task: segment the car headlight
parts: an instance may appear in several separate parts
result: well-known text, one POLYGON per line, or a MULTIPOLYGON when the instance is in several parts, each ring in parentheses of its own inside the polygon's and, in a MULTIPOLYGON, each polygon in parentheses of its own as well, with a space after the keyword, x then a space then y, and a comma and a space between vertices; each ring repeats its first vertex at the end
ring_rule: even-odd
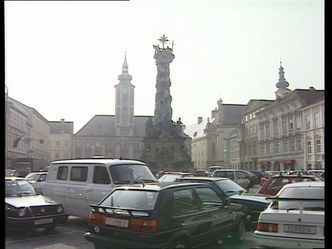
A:
POLYGON ((26 209, 24 208, 19 208, 18 211, 18 215, 22 217, 25 216, 26 212, 26 209))
POLYGON ((58 205, 57 210, 58 213, 62 213, 63 212, 63 208, 62 205, 58 205))

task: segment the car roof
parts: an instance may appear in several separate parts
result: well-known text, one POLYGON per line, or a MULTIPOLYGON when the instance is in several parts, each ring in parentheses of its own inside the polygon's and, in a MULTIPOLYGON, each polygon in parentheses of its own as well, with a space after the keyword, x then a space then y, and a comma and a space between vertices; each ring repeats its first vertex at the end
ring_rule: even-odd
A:
POLYGON ((186 172, 164 172, 163 175, 169 174, 170 175, 192 175, 192 173, 186 172))
POLYGON ((12 176, 10 177, 5 177, 5 180, 14 180, 12 181, 19 180, 27 180, 23 177, 12 176))
POLYGON ((153 183, 139 184, 135 184, 124 186, 117 187, 116 189, 136 190, 145 190, 160 191, 166 189, 177 187, 196 186, 207 186, 206 184, 202 183, 192 183, 172 182, 155 182, 153 183))
POLYGON ((296 182, 287 184, 283 186, 283 188, 300 187, 323 187, 325 186, 325 182, 323 181, 309 181, 305 182, 296 182))
POLYGON ((313 175, 305 174, 288 174, 290 175, 286 174, 279 174, 277 175, 270 176, 273 178, 283 177, 290 178, 300 178, 298 177, 302 178, 300 177, 307 178, 318 178, 313 175))
POLYGON ((191 177, 187 177, 179 179, 179 180, 183 181, 181 180, 199 180, 210 181, 225 180, 230 180, 229 178, 223 177, 203 177, 197 176, 193 176, 191 177))
POLYGON ((147 165, 143 162, 135 160, 121 159, 116 159, 94 158, 90 158, 88 159, 75 159, 67 160, 53 161, 51 164, 51 168, 52 166, 52 165, 61 164, 105 164, 110 165, 129 164, 136 164, 147 165))

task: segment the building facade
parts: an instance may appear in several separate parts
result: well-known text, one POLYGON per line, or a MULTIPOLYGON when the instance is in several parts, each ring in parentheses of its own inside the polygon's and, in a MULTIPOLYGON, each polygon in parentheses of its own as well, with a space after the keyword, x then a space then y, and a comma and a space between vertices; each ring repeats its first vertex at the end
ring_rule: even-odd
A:
POLYGON ((198 123, 189 126, 185 128, 185 132, 192 138, 192 145, 191 150, 192 160, 194 163, 195 170, 206 170, 209 166, 218 165, 225 167, 229 167, 230 166, 226 163, 228 154, 226 145, 227 137, 231 134, 233 130, 241 121, 242 117, 242 113, 245 109, 245 105, 237 104, 223 104, 223 102, 220 98, 217 102, 218 107, 211 112, 211 117, 205 120, 201 118, 198 119, 198 123))
POLYGON ((64 120, 64 119, 59 120, 61 121, 49 121, 50 129, 50 161, 60 160, 65 159, 71 159, 73 156, 72 148, 73 146, 73 122, 69 121, 69 122, 64 120))

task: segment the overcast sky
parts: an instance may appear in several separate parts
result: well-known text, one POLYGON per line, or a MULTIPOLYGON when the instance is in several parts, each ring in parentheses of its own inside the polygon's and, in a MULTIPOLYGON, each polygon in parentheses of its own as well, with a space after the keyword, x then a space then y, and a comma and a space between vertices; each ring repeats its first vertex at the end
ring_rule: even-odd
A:
POLYGON ((196 124, 198 116, 208 118, 220 98, 227 104, 247 104, 250 99, 275 99, 276 84, 278 80, 278 71, 281 60, 290 89, 315 87, 324 90, 324 0, 146 0, 126 1, 5 1, 5 81, 9 96, 35 109, 49 121, 58 121, 62 118, 74 122, 74 132, 78 131, 96 114, 114 115, 115 92, 114 87, 118 82, 126 51, 129 72, 133 77, 132 83, 135 87, 135 115, 154 115, 156 72, 153 45, 159 43, 158 39, 165 33, 169 40, 174 42, 174 59, 170 66, 172 104, 174 121, 181 117, 182 122, 187 125, 196 124))

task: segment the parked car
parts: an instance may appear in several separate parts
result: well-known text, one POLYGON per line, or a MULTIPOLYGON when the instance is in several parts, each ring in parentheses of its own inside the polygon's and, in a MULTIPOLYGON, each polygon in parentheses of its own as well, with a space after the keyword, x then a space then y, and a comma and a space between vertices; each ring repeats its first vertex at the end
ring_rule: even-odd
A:
POLYGON ((42 193, 43 185, 46 178, 48 172, 46 171, 38 171, 36 172, 31 172, 24 178, 27 180, 32 184, 35 189, 36 192, 38 193, 42 193))
POLYGON ((308 170, 307 173, 311 175, 314 175, 320 177, 323 172, 324 174, 324 170, 308 170))
POLYGON ((245 231, 244 213, 237 209, 239 205, 234 205, 219 196, 217 192, 209 184, 193 183, 163 182, 142 184, 116 188, 99 203, 91 206, 92 210, 88 218, 89 231, 85 233, 85 239, 93 243, 96 249, 105 248, 180 248, 199 247, 217 241, 226 236, 231 235, 235 241, 240 242, 244 241, 245 231))
POLYGON ((249 194, 245 192, 248 192, 235 182, 227 178, 203 177, 187 177, 183 178, 177 179, 178 182, 192 182, 207 183, 211 185, 223 198, 227 198, 232 202, 230 203, 234 203, 241 204, 247 208, 242 211, 250 216, 247 220, 251 223, 256 224, 260 213, 267 208, 270 202, 265 197, 249 194))
POLYGON ((15 177, 5 177, 5 215, 6 229, 11 230, 23 230, 27 231, 33 229, 42 229, 46 231, 51 231, 59 224, 67 222, 67 215, 64 214, 64 210, 62 204, 61 204, 41 195, 36 194, 33 186, 28 181, 23 178, 15 177))
POLYGON ((174 182, 176 179, 189 176, 193 176, 193 174, 192 173, 184 172, 166 172, 157 180, 160 182, 174 182))
POLYGON ((260 184, 261 185, 263 185, 264 184, 266 180, 268 180, 271 176, 276 175, 283 173, 282 171, 264 171, 261 177, 260 184))
POLYGON ((247 178, 249 181, 249 188, 251 188, 255 185, 258 184, 258 179, 255 174, 251 173, 250 171, 242 170, 241 170, 247 178))
POLYGON ((149 169, 146 163, 134 160, 111 159, 95 158, 85 159, 64 160, 52 162, 49 168, 47 177, 43 187, 43 194, 63 204, 65 212, 70 215, 87 218, 89 213, 89 205, 93 203, 97 203, 108 193, 117 186, 130 184, 138 182, 153 182, 157 181, 149 169))
POLYGON ((240 185, 242 187, 247 190, 249 190, 250 181, 249 180, 244 173, 240 170, 227 169, 224 169, 220 170, 215 170, 212 175, 212 177, 225 177, 230 179, 234 181, 240 185))
POLYGON ((280 248, 325 248, 325 209, 324 186, 324 181, 319 182, 300 182, 287 184, 278 192, 276 197, 272 198, 272 202, 266 210, 261 213, 257 224, 257 228, 254 233, 257 243, 261 246, 280 248))
POLYGON ((249 172, 254 173, 252 174, 256 175, 257 179, 257 184, 260 184, 261 178, 263 176, 263 172, 259 170, 249 170, 249 172))
POLYGON ((285 174, 278 174, 280 175, 275 175, 271 177, 258 189, 257 194, 268 195, 272 196, 276 195, 281 188, 286 184, 292 183, 292 182, 313 181, 321 181, 321 179, 317 177, 312 175, 292 174, 291 175, 285 174))

